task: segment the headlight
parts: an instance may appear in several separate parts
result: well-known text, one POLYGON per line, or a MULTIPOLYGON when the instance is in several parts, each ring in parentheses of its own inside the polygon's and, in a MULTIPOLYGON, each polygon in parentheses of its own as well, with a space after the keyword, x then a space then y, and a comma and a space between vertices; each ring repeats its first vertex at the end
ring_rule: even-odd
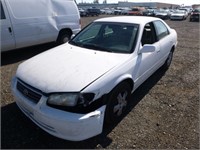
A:
POLYGON ((48 99, 48 103, 53 105, 68 106, 75 106, 77 103, 79 95, 78 93, 62 93, 57 94, 52 94, 48 99))
POLYGON ((83 94, 77 93, 56 93, 58 94, 54 94, 50 95, 47 101, 47 103, 51 105, 64 106, 75 106, 79 104, 84 105, 82 106, 87 106, 92 99, 94 98, 94 94, 92 93, 83 94))

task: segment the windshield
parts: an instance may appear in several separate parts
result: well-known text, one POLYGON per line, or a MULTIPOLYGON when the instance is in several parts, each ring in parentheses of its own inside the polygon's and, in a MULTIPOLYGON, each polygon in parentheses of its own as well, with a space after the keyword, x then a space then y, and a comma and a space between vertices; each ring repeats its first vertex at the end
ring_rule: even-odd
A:
POLYGON ((192 12, 200 12, 200 9, 196 9, 192 12))
POLYGON ((164 10, 157 10, 156 13, 168 13, 164 10))
POLYGON ((186 12, 182 11, 177 11, 173 12, 173 14, 184 14, 186 12))
POLYGON ((132 11, 139 11, 139 9, 137 8, 133 8, 132 11))
POLYGON ((167 13, 167 12, 163 10, 159 10, 159 11, 156 12, 158 13, 167 13))
POLYGON ((109 52, 122 53, 132 53, 135 46, 139 25, 135 24, 121 23, 98 22, 94 22, 85 28, 70 41, 69 40, 69 44, 75 45, 81 47, 93 50, 105 51, 109 52))

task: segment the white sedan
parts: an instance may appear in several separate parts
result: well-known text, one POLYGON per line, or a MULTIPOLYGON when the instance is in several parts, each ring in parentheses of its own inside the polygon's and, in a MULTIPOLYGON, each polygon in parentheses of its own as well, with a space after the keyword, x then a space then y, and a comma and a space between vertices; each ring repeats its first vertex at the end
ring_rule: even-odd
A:
POLYGON ((178 11, 175 11, 171 14, 170 19, 173 20, 185 20, 187 18, 187 14, 186 11, 180 10, 176 10, 178 11))
POLYGON ((20 64, 12 81, 12 90, 17 104, 24 114, 30 118, 35 123, 44 130, 53 135, 67 140, 78 141, 92 137, 101 133, 103 128, 104 123, 111 123, 119 121, 123 116, 131 100, 130 95, 150 76, 160 67, 167 69, 170 65, 177 42, 177 34, 175 30, 170 28, 165 22, 158 18, 134 16, 125 16, 121 17, 114 17, 99 19, 90 24, 80 32, 69 42, 38 55, 20 64))

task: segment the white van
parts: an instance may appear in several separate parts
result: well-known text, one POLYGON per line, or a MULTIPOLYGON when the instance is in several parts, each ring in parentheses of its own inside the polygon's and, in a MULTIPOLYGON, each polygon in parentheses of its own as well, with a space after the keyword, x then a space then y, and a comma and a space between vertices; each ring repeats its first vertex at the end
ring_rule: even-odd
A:
POLYGON ((74 0, 0 0, 1 20, 0 18, 1 34, 1 51, 6 51, 19 48, 55 41, 56 42, 63 43, 68 41, 72 34, 78 33, 81 29, 80 19, 80 15, 76 4, 74 0))

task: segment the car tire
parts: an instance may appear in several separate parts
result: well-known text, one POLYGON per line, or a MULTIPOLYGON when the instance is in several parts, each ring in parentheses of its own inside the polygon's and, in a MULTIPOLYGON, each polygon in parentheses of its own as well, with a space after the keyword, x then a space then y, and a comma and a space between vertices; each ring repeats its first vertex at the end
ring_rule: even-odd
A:
POLYGON ((58 38, 58 42, 59 44, 63 44, 69 41, 71 37, 72 34, 71 33, 66 31, 67 32, 64 32, 60 33, 59 37, 58 38))
POLYGON ((120 84, 112 90, 110 94, 108 104, 107 102, 105 117, 105 122, 108 124, 116 123, 120 121, 124 116, 126 114, 129 102, 130 101, 131 91, 130 85, 126 82, 123 82, 120 84))
POLYGON ((170 67, 173 57, 173 51, 170 51, 170 52, 163 66, 161 67, 165 70, 166 70, 170 67))

